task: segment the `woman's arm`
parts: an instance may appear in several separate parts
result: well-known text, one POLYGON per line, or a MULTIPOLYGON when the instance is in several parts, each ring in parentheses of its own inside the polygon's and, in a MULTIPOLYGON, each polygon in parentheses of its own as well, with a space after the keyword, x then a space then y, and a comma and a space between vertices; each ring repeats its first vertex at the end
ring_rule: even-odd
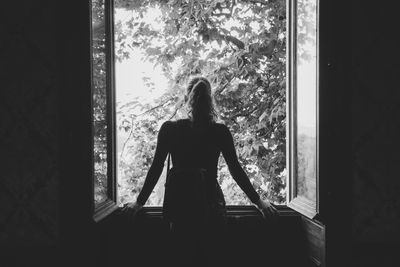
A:
POLYGON ((239 162, 237 158, 236 152, 232 136, 228 128, 224 124, 222 127, 222 137, 221 141, 222 147, 222 152, 231 174, 233 178, 250 199, 257 207, 261 212, 264 217, 272 217, 278 215, 276 208, 272 206, 268 200, 262 200, 257 193, 253 187, 247 175, 244 171, 239 162))
POLYGON ((222 153, 228 166, 230 172, 233 178, 239 186, 245 193, 254 204, 259 203, 260 198, 250 182, 250 181, 247 175, 244 171, 239 162, 237 157, 232 136, 229 130, 225 125, 221 125, 221 147, 222 153))
POLYGON ((154 158, 151 166, 148 172, 142 189, 137 199, 137 203, 143 206, 146 202, 157 182, 162 172, 164 166, 164 162, 168 153, 168 131, 170 130, 170 126, 171 122, 168 121, 163 123, 158 134, 157 145, 154 158))

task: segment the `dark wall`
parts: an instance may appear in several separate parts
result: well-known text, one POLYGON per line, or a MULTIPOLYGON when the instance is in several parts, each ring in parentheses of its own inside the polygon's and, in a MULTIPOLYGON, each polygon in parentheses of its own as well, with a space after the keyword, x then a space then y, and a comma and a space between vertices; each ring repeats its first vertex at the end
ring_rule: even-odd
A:
POLYGON ((398 169, 400 162, 399 150, 400 146, 399 132, 400 124, 400 94, 399 89, 400 67, 398 28, 398 15, 392 4, 369 3, 373 1, 354 1, 352 8, 352 27, 343 30, 351 31, 352 65, 351 71, 352 83, 352 125, 353 173, 352 216, 352 240, 354 248, 354 257, 359 266, 399 266, 398 254, 400 241, 400 177, 398 169))
MULTIPOLYGON (((227 225, 222 243, 218 248, 218 253, 223 258, 223 262, 212 266, 225 267, 256 266, 303 267, 313 267, 307 257, 305 242, 301 237, 302 230, 301 225, 301 217, 297 216, 282 217, 279 222, 268 222, 257 216, 228 216, 227 225)), ((180 252, 175 250, 173 239, 168 233, 169 225, 158 216, 150 216, 146 214, 140 214, 134 222, 130 221, 123 217, 117 215, 107 218, 101 227, 103 239, 108 241, 107 246, 99 243, 97 250, 102 257, 98 267, 119 266, 176 266, 176 259, 180 252)))
MULTIPOLYGON (((61 266, 78 260, 78 256, 86 255, 88 261, 93 252, 88 241, 93 227, 90 222, 90 192, 89 188, 90 160, 87 153, 89 140, 81 133, 90 131, 90 120, 85 103, 90 97, 88 77, 88 29, 81 25, 90 23, 85 1, 68 1, 67 5, 58 1, 25 1, 3 2, 0 11, 0 163, 0 266, 61 266)), ((352 196, 343 195, 352 207, 351 218, 337 218, 346 221, 352 226, 351 242, 353 246, 353 266, 397 266, 395 257, 400 240, 400 226, 399 206, 400 182, 397 168, 400 164, 398 134, 400 97, 397 80, 400 75, 398 32, 394 4, 371 4, 366 1, 353 1, 350 17, 341 17, 339 13, 336 19, 347 20, 349 25, 341 30, 350 32, 351 39, 335 40, 335 42, 346 42, 351 50, 350 69, 352 88, 350 94, 352 106, 352 129, 342 129, 349 132, 352 143, 353 179, 342 186, 352 188, 352 196)), ((82 264, 86 260, 82 258, 78 261, 82 264)))
POLYGON ((0 10, 0 138, 0 266, 91 266, 87 263, 92 259, 90 237, 93 227, 90 214, 92 195, 90 176, 91 167, 90 160, 90 108, 87 104, 91 100, 90 85, 90 55, 89 51, 90 29, 89 9, 86 1, 35 1, 24 0, 2 2, 0 10))
POLYGON ((59 63, 57 52, 58 47, 56 37, 57 30, 55 8, 54 1, 6 1, 0 9, 0 120, 0 251, 0 265, 5 266, 2 261, 9 257, 13 257, 17 266, 39 257, 34 251, 38 248, 45 248, 48 253, 54 253, 60 241, 60 195, 59 191, 60 177, 59 158, 60 148, 59 143, 60 125, 58 107, 58 95, 59 91, 57 67, 59 63), (12 256, 11 251, 29 251, 33 252, 22 255, 16 254, 12 256))

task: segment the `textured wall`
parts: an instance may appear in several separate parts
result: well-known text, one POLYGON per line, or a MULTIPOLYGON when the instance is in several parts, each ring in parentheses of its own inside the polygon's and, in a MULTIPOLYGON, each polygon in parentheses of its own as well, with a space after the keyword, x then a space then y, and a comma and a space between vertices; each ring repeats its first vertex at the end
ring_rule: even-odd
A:
POLYGON ((54 1, 9 1, 6 5, 2 5, 0 13, 0 75, 1 79, 0 92, 0 178, 0 246, 4 247, 27 246, 56 246, 59 240, 59 191, 58 154, 59 150, 58 93, 56 68, 58 64, 56 54, 56 22, 54 1))
POLYGON ((399 86, 400 70, 399 51, 400 43, 395 36, 398 32, 395 20, 397 15, 391 13, 391 7, 387 5, 373 5, 366 1, 360 1, 353 5, 352 32, 352 114, 353 172, 353 239, 354 243, 400 243, 400 175, 398 167, 400 166, 400 141, 399 137, 400 119, 400 99, 399 86))

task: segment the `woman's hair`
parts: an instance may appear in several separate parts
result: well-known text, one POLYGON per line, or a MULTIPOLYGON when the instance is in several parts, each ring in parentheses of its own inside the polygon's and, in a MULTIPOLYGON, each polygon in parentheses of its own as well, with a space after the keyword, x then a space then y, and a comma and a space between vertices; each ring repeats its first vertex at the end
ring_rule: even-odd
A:
POLYGON ((194 77, 189 83, 187 90, 187 96, 185 97, 188 102, 188 114, 193 123, 206 123, 213 122, 215 118, 215 112, 211 92, 211 87, 210 83, 206 78, 202 77, 194 77))

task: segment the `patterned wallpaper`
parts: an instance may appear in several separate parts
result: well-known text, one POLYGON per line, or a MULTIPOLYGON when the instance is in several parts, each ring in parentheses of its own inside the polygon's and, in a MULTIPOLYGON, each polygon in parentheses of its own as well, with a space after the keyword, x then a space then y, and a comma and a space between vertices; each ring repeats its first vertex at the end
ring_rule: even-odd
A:
POLYGON ((0 18, 0 74, 1 79, 0 102, 0 156, 1 160, 0 185, 0 246, 35 246, 39 245, 50 246, 57 244, 59 237, 59 209, 58 136, 58 98, 56 72, 57 65, 56 48, 56 30, 54 1, 9 1, 1 11, 0 18))
POLYGON ((400 61, 393 60, 398 56, 399 41, 393 38, 393 17, 389 13, 386 5, 374 5, 359 1, 359 3, 353 5, 354 16, 351 29, 353 38, 352 43, 352 107, 353 179, 353 200, 352 204, 353 216, 353 240, 359 243, 400 242, 400 173, 398 168, 400 164, 400 141, 399 137, 400 121, 400 96, 399 87, 400 61))

